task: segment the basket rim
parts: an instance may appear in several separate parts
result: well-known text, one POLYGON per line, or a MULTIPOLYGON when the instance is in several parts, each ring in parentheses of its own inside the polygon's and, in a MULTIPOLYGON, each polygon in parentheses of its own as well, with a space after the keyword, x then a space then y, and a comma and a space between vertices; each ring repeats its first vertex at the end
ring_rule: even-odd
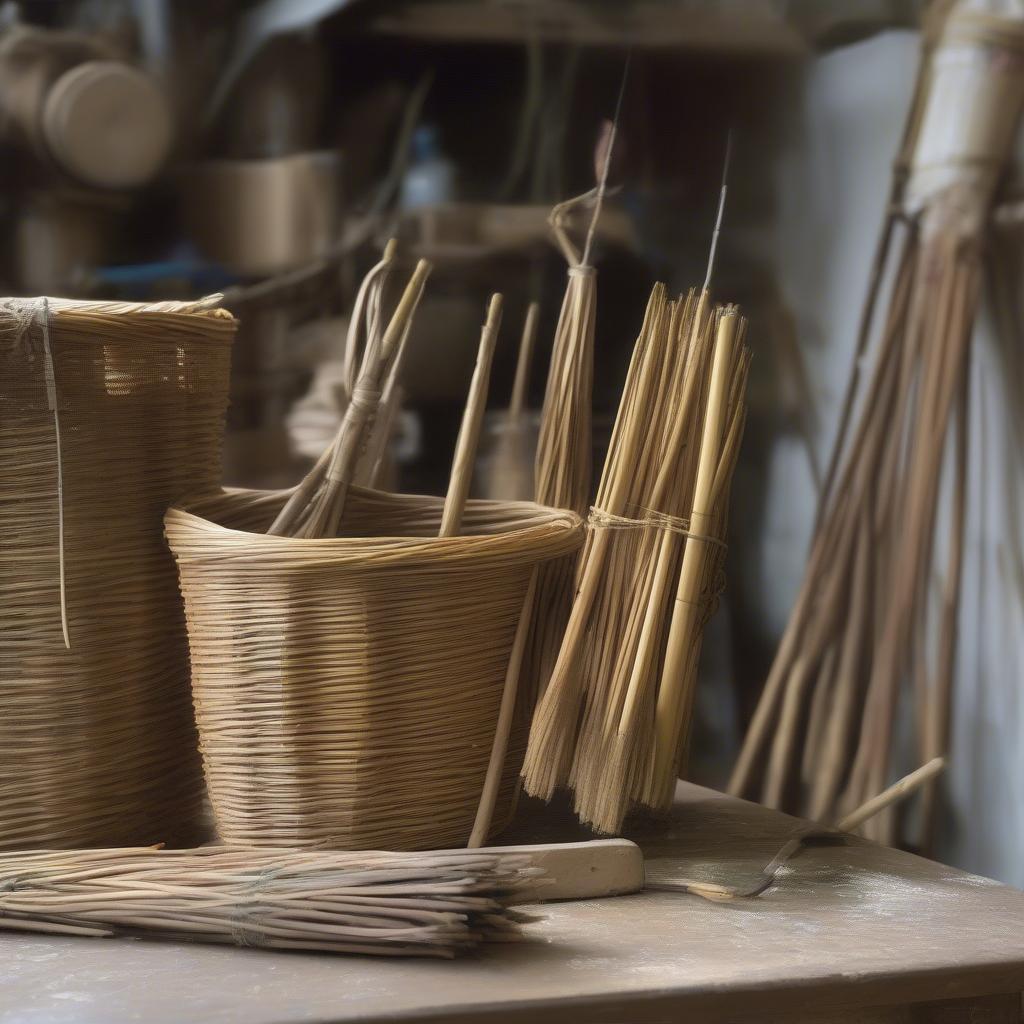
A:
MULTIPOLYGON (((112 300, 83 300, 46 297, 53 329, 62 333, 72 333, 77 343, 95 343, 107 346, 130 346, 142 343, 149 345, 177 345, 182 340, 177 336, 166 337, 155 331, 144 338, 116 336, 122 332, 130 332, 132 325, 142 329, 157 327, 164 331, 175 327, 190 332, 189 342, 231 347, 238 322, 231 312, 220 305, 223 295, 217 293, 200 299, 187 301, 135 302, 112 300)), ((8 318, 16 323, 21 314, 36 315, 42 297, 0 297, 0 327, 8 318)))
MULTIPOLYGON (((531 502, 488 499, 468 499, 464 520, 471 525, 475 514, 504 510, 523 513, 524 525, 482 534, 464 534, 452 537, 387 535, 304 538, 276 536, 225 526, 208 517, 216 508, 228 506, 232 499, 245 498, 270 505, 287 497, 291 490, 265 491, 226 487, 215 494, 192 496, 170 507, 164 516, 165 534, 178 562, 237 560, 263 570, 270 563, 283 565, 288 555, 296 556, 294 567, 316 568, 325 564, 375 564, 433 561, 450 563, 521 554, 524 561, 539 562, 574 552, 582 543, 585 523, 576 513, 531 502)), ((352 485, 349 498, 378 501, 386 505, 413 503, 428 509, 440 509, 445 499, 432 495, 398 494, 352 485)))

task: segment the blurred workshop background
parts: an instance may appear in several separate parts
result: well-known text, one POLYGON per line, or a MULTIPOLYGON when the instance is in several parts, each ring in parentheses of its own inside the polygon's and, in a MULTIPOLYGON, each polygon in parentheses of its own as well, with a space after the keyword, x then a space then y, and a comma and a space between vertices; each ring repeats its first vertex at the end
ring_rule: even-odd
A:
MULTIPOLYGON (((0 5, 1 287, 5 294, 164 300, 220 292, 242 323, 234 354, 226 483, 267 488, 293 484, 333 436, 346 398, 346 319, 358 281, 388 238, 398 237, 405 264, 427 255, 436 267, 420 313, 382 485, 432 494, 443 491, 487 294, 503 290, 507 304, 488 406, 507 407, 527 304, 539 302, 538 342, 526 393, 527 417, 538 408, 566 274, 547 222, 551 205, 594 186, 595 144, 615 106, 627 51, 632 53, 608 204, 595 242, 599 278, 595 376, 595 447, 598 466, 651 283, 658 278, 677 291, 703 281, 729 135, 733 141, 714 291, 744 306, 753 354, 749 420, 734 491, 727 589, 705 645, 693 779, 724 787, 801 581, 822 476, 832 447, 874 251, 918 65, 923 2, 908 0, 222 0, 28 0, 0 5)), ((940 860, 1024 886, 1024 711, 1020 704, 1024 593, 1021 514, 1021 338, 995 324, 986 304, 977 329, 971 372, 970 485, 950 762, 941 787, 940 860)), ((501 426, 495 411, 475 482, 478 493, 500 495, 516 485, 488 459, 501 426)), ((1022 239, 1013 221, 997 230, 1010 267, 1022 239)), ((910 750, 895 760, 904 771, 917 765, 910 750)))

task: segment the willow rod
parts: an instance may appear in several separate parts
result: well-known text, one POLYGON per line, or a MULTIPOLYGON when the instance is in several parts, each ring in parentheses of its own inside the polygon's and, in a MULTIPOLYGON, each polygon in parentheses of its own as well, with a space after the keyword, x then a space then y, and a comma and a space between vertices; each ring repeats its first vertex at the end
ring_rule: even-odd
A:
POLYGON ((486 319, 482 329, 477 358, 454 455, 450 479, 439 533, 439 537, 453 537, 459 533, 473 472, 487 398, 492 363, 502 316, 502 296, 496 292, 491 298, 486 319))
POLYGON ((679 736, 684 710, 683 682, 685 678, 685 662, 690 656, 708 545, 714 541, 712 490, 727 427, 727 405, 740 322, 736 309, 731 309, 719 318, 692 505, 688 530, 665 653, 664 665, 657 700, 655 774, 674 790, 674 782, 677 776, 679 736))

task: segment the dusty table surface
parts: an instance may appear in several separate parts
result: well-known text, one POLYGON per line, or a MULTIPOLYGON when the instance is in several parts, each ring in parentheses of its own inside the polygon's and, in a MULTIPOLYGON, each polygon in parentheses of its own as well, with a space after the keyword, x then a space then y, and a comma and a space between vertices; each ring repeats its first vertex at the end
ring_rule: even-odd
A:
MULTIPOLYGON (((271 1024, 419 1019, 459 1020, 662 1021, 697 1013, 703 1021, 751 1013, 787 1015, 810 1006, 855 1008, 1018 992, 1024 989, 1024 893, 922 859, 855 840, 848 844, 806 848, 781 871, 776 884, 760 897, 732 904, 712 904, 692 895, 654 892, 603 900, 544 906, 526 944, 488 947, 480 956, 458 961, 393 960, 270 952, 139 940, 93 940, 0 934, 0 1021, 4 1024, 119 1024, 130 1021, 271 1024)), ((699 878, 739 885, 754 879, 795 826, 794 819, 699 787, 681 784, 671 821, 633 835, 648 853, 648 879, 699 878)))

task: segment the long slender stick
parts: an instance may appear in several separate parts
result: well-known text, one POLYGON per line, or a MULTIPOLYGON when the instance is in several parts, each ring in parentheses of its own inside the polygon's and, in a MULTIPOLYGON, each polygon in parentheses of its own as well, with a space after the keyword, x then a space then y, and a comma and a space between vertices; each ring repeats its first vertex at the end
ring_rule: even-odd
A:
POLYGON ((533 300, 528 307, 523 329, 519 351, 514 382, 509 405, 509 420, 517 420, 524 409, 529 380, 530 371, 537 332, 537 324, 539 312, 539 303, 533 300))
POLYGON ((941 773, 947 765, 944 757, 936 757, 894 784, 841 819, 835 827, 840 831, 849 832, 900 800, 910 795, 941 773))
POLYGON ((495 734, 481 797, 468 846, 473 849, 483 846, 486 841, 490 828, 504 766, 513 719, 523 659, 530 628, 537 584, 538 571, 535 567, 532 573, 519 620, 508 664, 495 734))
MULTIPOLYGON (((832 838, 833 833, 803 826, 786 841, 762 872, 759 880, 752 885, 735 886, 698 880, 680 879, 669 882, 647 883, 644 888, 657 891, 688 892, 714 902, 725 902, 759 896, 775 881, 779 870, 809 839, 832 838)), ((944 758, 936 758, 860 806, 840 821, 835 827, 837 831, 848 832, 905 798, 939 774, 945 767, 944 758)))
POLYGON ((713 534, 711 491, 725 433, 728 397, 740 321, 735 309, 725 310, 719 320, 692 509, 689 521, 690 534, 685 545, 657 702, 655 776, 659 780, 675 779, 673 773, 679 742, 680 715, 683 703, 682 683, 697 615, 700 584, 709 543, 707 536, 713 534))
POLYGON ((486 321, 482 329, 476 364, 459 434, 439 533, 440 537, 458 536, 471 481, 486 403, 491 368, 502 312, 502 296, 496 292, 491 298, 486 321))

